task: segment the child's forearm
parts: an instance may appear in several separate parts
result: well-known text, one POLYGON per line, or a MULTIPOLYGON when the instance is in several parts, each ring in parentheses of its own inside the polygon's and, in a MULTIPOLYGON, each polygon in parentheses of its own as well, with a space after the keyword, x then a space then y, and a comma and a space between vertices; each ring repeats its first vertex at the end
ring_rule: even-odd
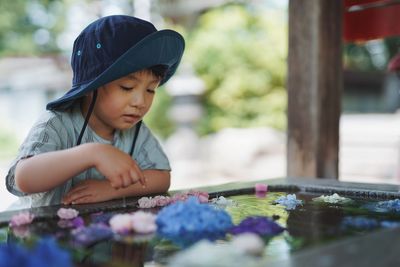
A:
POLYGON ((118 198, 132 196, 143 196, 143 195, 163 193, 167 192, 170 186, 170 171, 152 170, 144 170, 143 173, 146 178, 146 186, 144 187, 139 183, 134 184, 128 187, 115 190, 115 198, 118 198))
POLYGON ((15 178, 16 184, 21 191, 27 193, 34 193, 47 191, 52 189, 85 170, 94 166, 93 156, 93 150, 96 144, 84 144, 79 146, 64 150, 50 152, 37 155, 22 160, 16 165, 15 178))

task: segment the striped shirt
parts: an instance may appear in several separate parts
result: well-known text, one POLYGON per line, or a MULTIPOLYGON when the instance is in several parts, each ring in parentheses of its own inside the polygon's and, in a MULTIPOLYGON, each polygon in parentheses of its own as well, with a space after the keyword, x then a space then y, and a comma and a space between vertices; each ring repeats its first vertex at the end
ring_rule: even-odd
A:
MULTIPOLYGON (((20 147, 17 157, 12 163, 11 167, 6 177, 6 185, 9 192, 20 197, 20 203, 24 203, 20 208, 25 208, 43 206, 47 205, 60 204, 63 196, 75 185, 80 182, 87 179, 105 179, 105 177, 94 168, 90 168, 50 191, 32 194, 26 194, 20 191, 15 183, 15 169, 18 162, 22 159, 46 152, 61 150, 70 148, 76 145, 78 137, 84 123, 84 118, 81 113, 78 104, 70 110, 66 111, 48 111, 44 113, 34 125, 26 138, 20 147)), ((168 159, 157 140, 143 122, 137 139, 133 156, 139 167, 143 170, 149 169, 166 170, 171 170, 168 159)), ((97 135, 88 125, 84 133, 81 144, 86 143, 94 142, 112 145, 129 154, 134 136, 135 132, 135 127, 122 131, 116 130, 114 136, 113 141, 106 140, 97 135)))

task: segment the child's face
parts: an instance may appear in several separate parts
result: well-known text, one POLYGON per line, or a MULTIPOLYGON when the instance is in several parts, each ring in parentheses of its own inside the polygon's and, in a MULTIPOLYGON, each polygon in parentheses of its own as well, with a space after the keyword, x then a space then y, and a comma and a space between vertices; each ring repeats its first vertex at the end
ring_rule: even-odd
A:
MULTIPOLYGON (((98 94, 95 106, 89 122, 89 124, 94 131, 103 138, 112 139, 113 135, 115 129, 124 130, 130 128, 140 121, 149 110, 152 104, 156 89, 160 83, 160 79, 156 77, 149 71, 139 71, 128 75, 105 85, 98 89, 98 94)), ((86 98, 82 106, 85 114, 92 98, 86 98)))

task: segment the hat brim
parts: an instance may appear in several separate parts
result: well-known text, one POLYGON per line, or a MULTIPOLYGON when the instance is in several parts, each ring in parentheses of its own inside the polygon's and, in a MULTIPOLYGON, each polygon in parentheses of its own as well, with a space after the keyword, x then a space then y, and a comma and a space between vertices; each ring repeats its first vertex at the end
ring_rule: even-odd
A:
POLYGON ((166 75, 160 83, 161 85, 168 81, 175 72, 181 60, 185 45, 183 37, 177 32, 170 30, 160 30, 149 35, 128 50, 122 55, 108 68, 93 80, 73 87, 64 95, 58 99, 47 104, 46 109, 51 110, 64 109, 69 107, 73 101, 102 86, 103 85, 137 71, 157 65, 163 65, 167 67, 166 75))

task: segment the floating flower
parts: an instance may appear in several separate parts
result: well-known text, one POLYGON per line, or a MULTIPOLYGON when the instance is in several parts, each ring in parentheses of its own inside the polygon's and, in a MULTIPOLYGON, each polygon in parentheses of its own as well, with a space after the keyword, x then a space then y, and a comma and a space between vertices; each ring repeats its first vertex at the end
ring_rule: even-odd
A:
POLYGON ((386 211, 399 212, 400 210, 400 199, 393 199, 395 200, 381 201, 376 204, 376 206, 378 209, 382 209, 386 211))
POLYGON ((176 244, 182 246, 187 246, 194 243, 199 240, 204 239, 215 240, 224 237, 227 231, 232 225, 231 216, 223 210, 214 208, 212 205, 199 203, 198 199, 192 197, 187 200, 188 201, 175 203, 163 208, 157 215, 156 222, 158 229, 157 231, 160 236, 170 240, 176 244))
POLYGON ((343 204, 351 202, 352 200, 348 198, 344 197, 342 197, 336 193, 333 193, 335 194, 324 196, 326 195, 319 196, 321 197, 313 198, 313 201, 320 202, 322 202, 334 204, 343 204))
POLYGON ((157 206, 157 202, 156 199, 149 197, 143 197, 138 200, 139 209, 140 208, 152 208, 157 206))
POLYGON ((203 191, 189 190, 187 193, 188 196, 194 196, 198 198, 196 199, 198 199, 200 203, 208 203, 209 197, 209 196, 208 192, 203 191))
POLYGON ((258 235, 253 233, 248 232, 246 233, 240 234, 233 237, 231 241, 231 244, 235 247, 244 252, 251 255, 255 255, 259 256, 263 253, 264 247, 265 245, 263 241, 258 235))
POLYGON ((60 208, 57 212, 58 217, 60 217, 60 219, 66 220, 70 220, 77 217, 79 213, 76 209, 70 209, 72 208, 65 209, 67 208, 60 208))
POLYGON ((154 198, 156 202, 156 206, 162 207, 167 205, 171 203, 171 198, 167 196, 155 196, 154 198))
POLYGON ((34 217, 34 215, 27 211, 28 212, 21 212, 13 216, 12 217, 10 222, 10 226, 12 227, 24 225, 29 224, 33 221, 34 217))
POLYGON ((299 205, 302 205, 302 201, 297 199, 295 194, 289 194, 286 196, 282 196, 275 200, 275 203, 282 205, 286 207, 286 210, 292 210, 296 208, 298 204, 299 205))
POLYGON ((211 204, 215 205, 221 208, 227 208, 225 207, 236 205, 236 204, 237 203, 230 199, 228 199, 222 196, 219 196, 219 197, 211 199, 211 204))
POLYGON ((72 261, 70 256, 68 252, 59 247, 56 241, 52 238, 43 238, 36 243, 34 249, 30 250, 18 244, 10 243, 12 244, 0 244, 0 266, 15 267, 32 266, 51 267, 55 266, 60 267, 72 267, 72 261))
POLYGON ((157 230, 157 226, 155 222, 157 216, 153 214, 148 212, 138 211, 131 215, 132 227, 135 232, 142 234, 147 234, 155 232, 157 230))
POLYGON ((116 233, 125 234, 129 232, 133 229, 132 226, 132 219, 130 214, 116 214, 110 219, 109 223, 112 230, 116 233))
POLYGON ((92 224, 87 227, 83 227, 77 228, 71 231, 71 233, 75 243, 79 245, 88 246, 93 244, 99 241, 109 239, 113 234, 112 230, 108 227, 103 224, 92 224))
POLYGON ((192 246, 175 254, 171 259, 168 266, 191 267, 193 266, 200 267, 219 266, 217 267, 240 267, 244 266, 248 267, 263 266, 259 261, 259 258, 250 255, 236 246, 229 243, 212 243, 207 240, 201 240, 192 246))
POLYGON ((252 233, 263 236, 272 236, 281 233, 285 229, 279 225, 275 222, 263 216, 251 216, 253 217, 248 217, 241 221, 239 225, 235 226, 230 229, 230 233, 234 234, 235 235, 245 233, 252 233))

